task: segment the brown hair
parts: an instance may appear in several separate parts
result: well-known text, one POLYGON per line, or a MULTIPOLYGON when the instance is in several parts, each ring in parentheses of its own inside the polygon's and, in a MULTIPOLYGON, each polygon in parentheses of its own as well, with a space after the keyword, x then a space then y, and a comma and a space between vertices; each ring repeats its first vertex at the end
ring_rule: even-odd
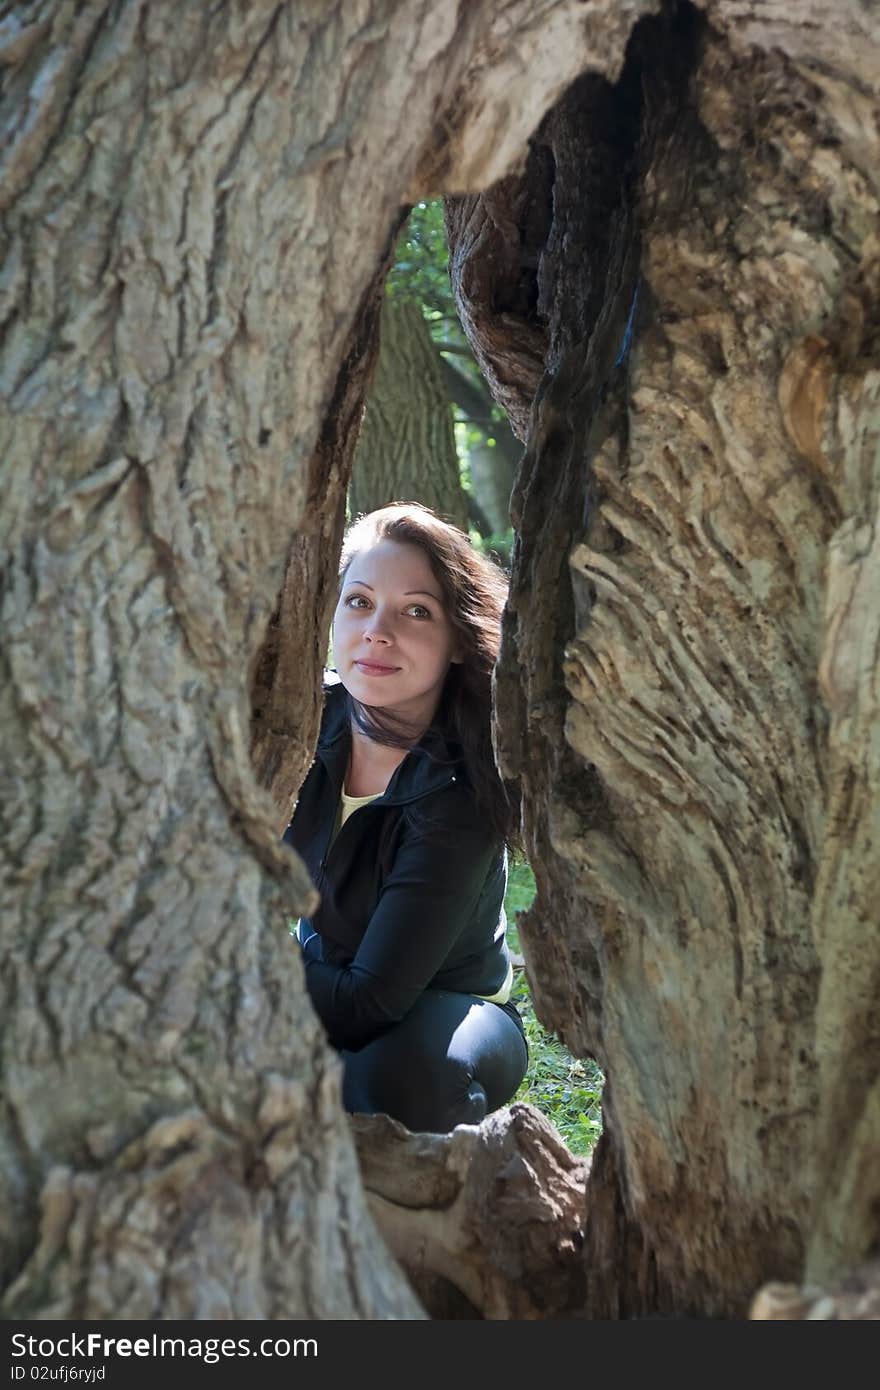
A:
MULTIPOLYGON (((497 769, 491 738, 491 683, 501 641, 501 617, 508 590, 507 578, 497 563, 475 550, 466 534, 420 503, 396 502, 356 518, 344 536, 339 569, 340 589, 352 560, 363 550, 383 539, 419 546, 424 552, 442 592, 444 608, 457 642, 461 660, 450 665, 435 717, 430 730, 461 749, 457 759, 462 763, 478 807, 498 836, 513 852, 521 849, 519 801, 511 797, 497 769)), ((378 743, 401 748, 413 747, 415 740, 390 711, 363 705, 346 692, 350 716, 365 735, 378 743)))

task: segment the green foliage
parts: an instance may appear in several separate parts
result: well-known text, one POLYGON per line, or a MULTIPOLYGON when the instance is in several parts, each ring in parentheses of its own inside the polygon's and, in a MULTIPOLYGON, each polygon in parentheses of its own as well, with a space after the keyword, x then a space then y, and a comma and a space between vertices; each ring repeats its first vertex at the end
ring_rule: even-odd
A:
POLYGON ((482 553, 487 554, 498 563, 509 577, 511 570, 511 561, 514 536, 513 529, 509 528, 504 533, 491 533, 484 537, 474 528, 469 528, 469 537, 474 548, 482 553))
MULTIPOLYGON (((556 1037, 541 1025, 535 1014, 524 969, 516 970, 512 998, 523 1018, 530 1057, 528 1071, 514 1099, 533 1104, 550 1119, 572 1152, 585 1155, 591 1151, 601 1132, 601 1095, 604 1078, 600 1069, 591 1059, 575 1059, 556 1037)), ((511 862, 505 906, 508 919, 508 937, 511 950, 518 955, 520 950, 515 914, 529 907, 535 895, 535 882, 530 866, 523 860, 511 862)))
MULTIPOLYGON (((442 197, 416 203, 398 241, 394 263, 386 283, 387 293, 392 297, 410 299, 419 304, 433 340, 441 353, 452 355, 456 365, 484 394, 493 420, 504 420, 503 412, 491 399, 461 326, 455 306, 448 270, 448 251, 445 233, 442 197)), ((453 407, 457 422, 456 441, 460 456, 465 456, 471 444, 485 441, 485 431, 468 421, 458 407, 453 407)))
POLYGON ((398 241, 394 264, 387 280, 387 291, 393 297, 409 299, 419 303, 435 338, 441 328, 449 331, 461 346, 465 345, 454 305, 448 273, 448 254, 444 227, 442 198, 415 204, 398 241))
POLYGON ((494 402, 461 328, 450 284, 442 198, 417 202, 398 240, 394 261, 385 289, 391 298, 418 303, 436 349, 445 364, 444 371, 452 414, 461 488, 469 497, 469 512, 475 523, 470 533, 475 547, 492 555, 509 574, 513 529, 498 535, 481 535, 478 528, 488 526, 471 484, 471 460, 475 451, 497 448, 496 433, 509 428, 503 410, 494 402), (451 369, 465 379, 464 384, 451 374, 451 369))

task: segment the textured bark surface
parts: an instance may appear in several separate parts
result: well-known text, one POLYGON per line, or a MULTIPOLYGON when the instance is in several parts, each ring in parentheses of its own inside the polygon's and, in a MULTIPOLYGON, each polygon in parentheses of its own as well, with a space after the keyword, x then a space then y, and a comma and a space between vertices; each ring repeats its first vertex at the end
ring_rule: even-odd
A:
POLYGON ((518 439, 527 439, 530 406, 542 377, 547 343, 546 322, 538 310, 536 268, 548 234, 551 216, 552 170, 544 145, 531 147, 525 176, 504 178, 489 191, 446 201, 445 221, 450 253, 450 273, 461 323, 492 393, 505 412, 518 439))
POLYGON ((467 510, 460 480, 450 401, 445 385, 442 365, 418 303, 386 296, 382 306, 378 362, 366 403, 363 424, 355 452, 348 503, 353 517, 395 501, 422 501, 457 526, 467 529, 467 510))
POLYGON ((291 818, 296 796, 316 742, 321 712, 321 685, 316 676, 324 664, 338 588, 337 570, 346 510, 346 499, 366 395, 378 355, 380 310, 384 296, 384 280, 393 255, 394 233, 378 270, 362 301, 309 469, 307 503, 300 526, 292 542, 279 597, 254 663, 251 687, 251 756, 256 779, 270 794, 277 809, 276 827, 282 832, 291 818), (304 610, 304 596, 311 595, 316 606, 312 622, 304 610))
MULTIPOLYGON (((880 944, 876 929, 880 897, 877 655, 880 641, 877 101, 880 25, 861 5, 762 6, 718 3, 641 25, 619 84, 584 78, 534 137, 528 173, 484 199, 454 200, 448 217, 465 317, 513 418, 532 421, 513 505, 517 533, 511 601, 497 686, 499 752, 506 774, 521 778, 538 899, 521 923, 521 938, 542 1019, 606 1069, 604 1150, 592 1167, 585 1252, 590 1312, 740 1314, 766 1278, 828 1280, 866 1259, 880 1242, 880 944), (550 225, 541 253, 521 262, 522 350, 531 362, 537 333, 546 335, 546 372, 536 393, 533 370, 497 335, 496 274, 503 304, 511 297, 511 263, 531 239, 542 197, 550 225)), ((516 324, 508 314, 503 330, 516 347, 516 324)))
POLYGON ((463 1315, 460 1306, 451 1314, 446 1282, 463 1296, 471 1315, 495 1320, 576 1317, 584 1307, 583 1239, 588 1162, 571 1155, 548 1120, 532 1106, 516 1104, 490 1116, 479 1126, 460 1126, 450 1135, 414 1135, 386 1116, 355 1116, 352 1122, 362 1178, 377 1225, 433 1316, 463 1315))
POLYGON ((829 1287, 788 1285, 780 1283, 769 1284, 760 1290, 753 1301, 749 1315, 752 1320, 880 1320, 880 1265, 876 1261, 855 1271, 843 1280, 829 1287))
MULTIPOLYGON (((545 109, 586 65, 615 74, 635 5, 513 0, 446 8, 415 0, 336 7, 35 0, 7 11, 0 27, 3 126, 0 417, 3 649, 0 694, 3 1096, 0 1118, 0 1282, 7 1314, 91 1317, 418 1316, 418 1306, 375 1240, 338 1096, 338 1070, 308 1005, 286 922, 313 901, 305 870, 276 843, 279 807, 257 783, 250 764, 250 686, 289 559, 303 586, 292 634, 303 665, 289 696, 302 707, 301 767, 311 741, 327 599, 346 479, 313 470, 326 413, 346 392, 339 372, 402 205, 425 191, 481 187, 508 173, 545 109)), ((277 790, 271 748, 264 779, 277 790)))

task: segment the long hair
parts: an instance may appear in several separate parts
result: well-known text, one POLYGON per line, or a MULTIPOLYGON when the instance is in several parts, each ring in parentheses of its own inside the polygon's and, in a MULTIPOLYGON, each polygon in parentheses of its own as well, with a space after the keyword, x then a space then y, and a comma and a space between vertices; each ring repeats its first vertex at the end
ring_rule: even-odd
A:
MULTIPOLYGON (((438 517, 430 508, 418 503, 396 502, 357 518, 345 533, 339 565, 340 593, 349 565, 361 551, 384 539, 418 546, 424 552, 442 592, 445 610, 459 646, 460 661, 450 665, 434 720, 422 737, 435 733, 452 745, 469 781, 478 808, 497 835, 513 853, 522 850, 519 802, 507 789, 497 769, 491 737, 492 674, 500 649, 502 612, 508 589, 507 577, 495 562, 476 551, 463 531, 438 517)), ((379 744, 409 749, 418 741, 390 710, 364 705, 346 692, 349 715, 363 734, 379 744)))

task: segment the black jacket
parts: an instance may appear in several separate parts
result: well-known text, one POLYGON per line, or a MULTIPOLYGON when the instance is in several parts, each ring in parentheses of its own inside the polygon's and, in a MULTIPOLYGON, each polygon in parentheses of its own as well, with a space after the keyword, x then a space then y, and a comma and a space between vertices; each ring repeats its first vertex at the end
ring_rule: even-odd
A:
POLYGON ((330 845, 350 750, 351 730, 345 709, 345 692, 334 672, 325 677, 325 706, 316 756, 304 783, 284 840, 302 856, 320 893, 322 903, 310 922, 304 922, 306 977, 310 997, 334 1047, 356 1050, 406 1015, 427 986, 488 996, 500 989, 509 971, 503 903, 507 880, 507 851, 477 813, 464 770, 451 745, 430 733, 401 761, 382 796, 353 812, 330 845))

